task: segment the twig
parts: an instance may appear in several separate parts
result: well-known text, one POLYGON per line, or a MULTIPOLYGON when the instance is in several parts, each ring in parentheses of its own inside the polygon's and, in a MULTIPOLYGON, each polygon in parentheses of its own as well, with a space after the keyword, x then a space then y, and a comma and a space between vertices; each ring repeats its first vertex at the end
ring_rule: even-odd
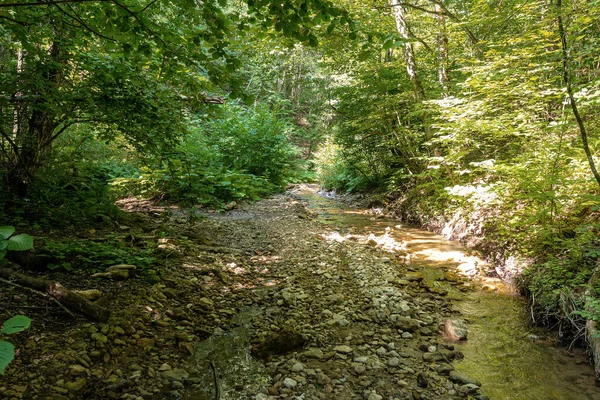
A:
POLYGON ((53 301, 68 314, 73 318, 76 319, 75 315, 68 309, 56 299, 51 296, 48 294, 39 291, 10 281, 2 278, 0 278, 0 282, 3 282, 10 285, 24 289, 42 296, 50 299, 53 301))
POLYGON ((215 400, 220 400, 220 388, 218 380, 218 377, 215 364, 214 361, 211 361, 210 364, 213 372, 215 391, 215 400))

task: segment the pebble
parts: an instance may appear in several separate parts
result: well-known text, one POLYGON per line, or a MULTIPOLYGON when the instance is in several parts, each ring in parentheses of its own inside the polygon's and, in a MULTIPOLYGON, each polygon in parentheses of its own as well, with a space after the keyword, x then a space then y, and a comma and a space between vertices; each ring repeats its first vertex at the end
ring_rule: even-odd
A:
POLYGON ((353 349, 350 347, 346 345, 339 345, 341 346, 336 346, 332 349, 336 352, 344 354, 348 354, 353 352, 353 349))
POLYGON ((296 387, 298 384, 299 383, 295 380, 291 378, 287 377, 288 378, 285 378, 283 382, 283 386, 290 389, 296 387))
POLYGON ((301 363, 296 363, 292 366, 291 371, 294 372, 300 372, 304 370, 304 365, 301 363))

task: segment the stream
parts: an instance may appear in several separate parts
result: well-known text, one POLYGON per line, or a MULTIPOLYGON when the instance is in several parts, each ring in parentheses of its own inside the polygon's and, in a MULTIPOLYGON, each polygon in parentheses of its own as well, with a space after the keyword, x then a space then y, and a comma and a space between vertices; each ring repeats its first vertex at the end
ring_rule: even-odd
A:
MULTIPOLYGON (((469 340, 454 345, 465 355, 464 359, 453 363, 457 370, 475 378, 482 383, 481 393, 491 399, 518 400, 600 400, 600 388, 597 384, 592 366, 588 365, 585 350, 559 347, 547 331, 530 325, 524 301, 510 286, 497 279, 480 279, 476 273, 486 267, 485 262, 474 253, 457 242, 448 241, 441 236, 413 226, 402 224, 398 220, 374 215, 363 210, 352 208, 334 198, 319 195, 314 189, 301 186, 292 193, 297 198, 308 202, 308 209, 315 213, 318 221, 327 225, 341 238, 347 235, 360 235, 366 237, 369 244, 387 251, 421 273, 425 280, 447 292, 447 297, 453 300, 454 308, 469 324, 469 340), (459 290, 456 284, 440 278, 449 272, 473 278, 465 284, 474 290, 459 290)), ((257 388, 255 392, 270 379, 263 365, 250 355, 250 340, 253 330, 252 320, 261 311, 251 308, 241 310, 233 319, 231 330, 219 332, 195 346, 196 365, 203 375, 204 390, 183 398, 191 400, 236 400, 240 387, 257 388), (220 391, 215 398, 215 386, 220 391)))
MULTIPOLYGON (((449 294, 457 299, 455 307, 469 323, 469 341, 456 344, 465 356, 464 360, 455 362, 454 366, 460 371, 476 378, 482 383, 482 392, 491 399, 514 400, 547 400, 551 399, 572 400, 600 400, 600 390, 592 366, 588 364, 584 349, 568 349, 558 346, 553 338, 544 330, 531 325, 526 311, 525 300, 514 292, 513 288, 497 279, 486 279, 466 294, 455 290, 449 294)), ((423 273, 433 281, 442 273, 440 267, 453 266, 461 275, 474 276, 478 269, 485 266, 485 262, 459 243, 447 240, 442 236, 416 227, 399 223, 397 219, 374 217, 360 210, 348 208, 344 203, 312 193, 302 193, 322 222, 336 226, 341 232, 368 234, 381 245, 389 247, 391 252, 402 252, 408 265, 421 267, 423 273)))

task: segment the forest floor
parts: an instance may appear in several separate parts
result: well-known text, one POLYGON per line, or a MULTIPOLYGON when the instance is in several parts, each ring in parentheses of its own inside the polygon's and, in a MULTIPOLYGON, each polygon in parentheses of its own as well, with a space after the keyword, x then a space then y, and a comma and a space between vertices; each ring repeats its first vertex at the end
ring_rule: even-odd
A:
POLYGON ((101 241, 120 240, 141 248, 154 241, 162 255, 159 267, 133 270, 126 280, 95 278, 84 271, 26 272, 59 281, 72 290, 98 289, 103 295, 96 303, 112 311, 107 323, 91 322, 81 316, 70 315, 50 300, 16 286, 2 286, 0 318, 23 313, 33 318, 31 329, 12 338, 19 352, 0 382, 0 399, 277 399, 421 399, 486 398, 478 395, 478 382, 452 368, 452 360, 462 356, 440 332, 440 323, 454 316, 451 297, 439 282, 469 291, 470 283, 448 268, 433 284, 417 269, 406 265, 402 257, 386 251, 367 235, 349 234, 349 240, 340 240, 336 228, 317 220, 304 199, 291 191, 221 213, 210 213, 202 218, 176 207, 160 207, 134 200, 120 205, 134 216, 130 225, 118 227, 119 235, 102 239, 103 232, 89 231, 78 234, 101 241))

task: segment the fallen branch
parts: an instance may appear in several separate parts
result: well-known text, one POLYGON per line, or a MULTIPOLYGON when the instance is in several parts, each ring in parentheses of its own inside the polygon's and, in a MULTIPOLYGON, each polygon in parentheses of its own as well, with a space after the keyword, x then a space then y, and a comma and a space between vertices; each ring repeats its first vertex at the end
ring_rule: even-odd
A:
POLYGON ((53 301, 68 314, 72 317, 75 318, 75 317, 72 312, 58 301, 58 300, 51 296, 47 293, 41 292, 32 288, 24 286, 8 280, 0 278, 0 282, 4 282, 5 283, 37 294, 43 297, 49 298, 53 301))
POLYGON ((64 309, 69 309, 80 313, 95 321, 102 322, 106 322, 110 315, 109 311, 89 301, 83 297, 69 290, 57 282, 32 277, 4 268, 0 268, 0 276, 3 282, 16 286, 30 289, 44 295, 48 295, 52 298, 64 309))

